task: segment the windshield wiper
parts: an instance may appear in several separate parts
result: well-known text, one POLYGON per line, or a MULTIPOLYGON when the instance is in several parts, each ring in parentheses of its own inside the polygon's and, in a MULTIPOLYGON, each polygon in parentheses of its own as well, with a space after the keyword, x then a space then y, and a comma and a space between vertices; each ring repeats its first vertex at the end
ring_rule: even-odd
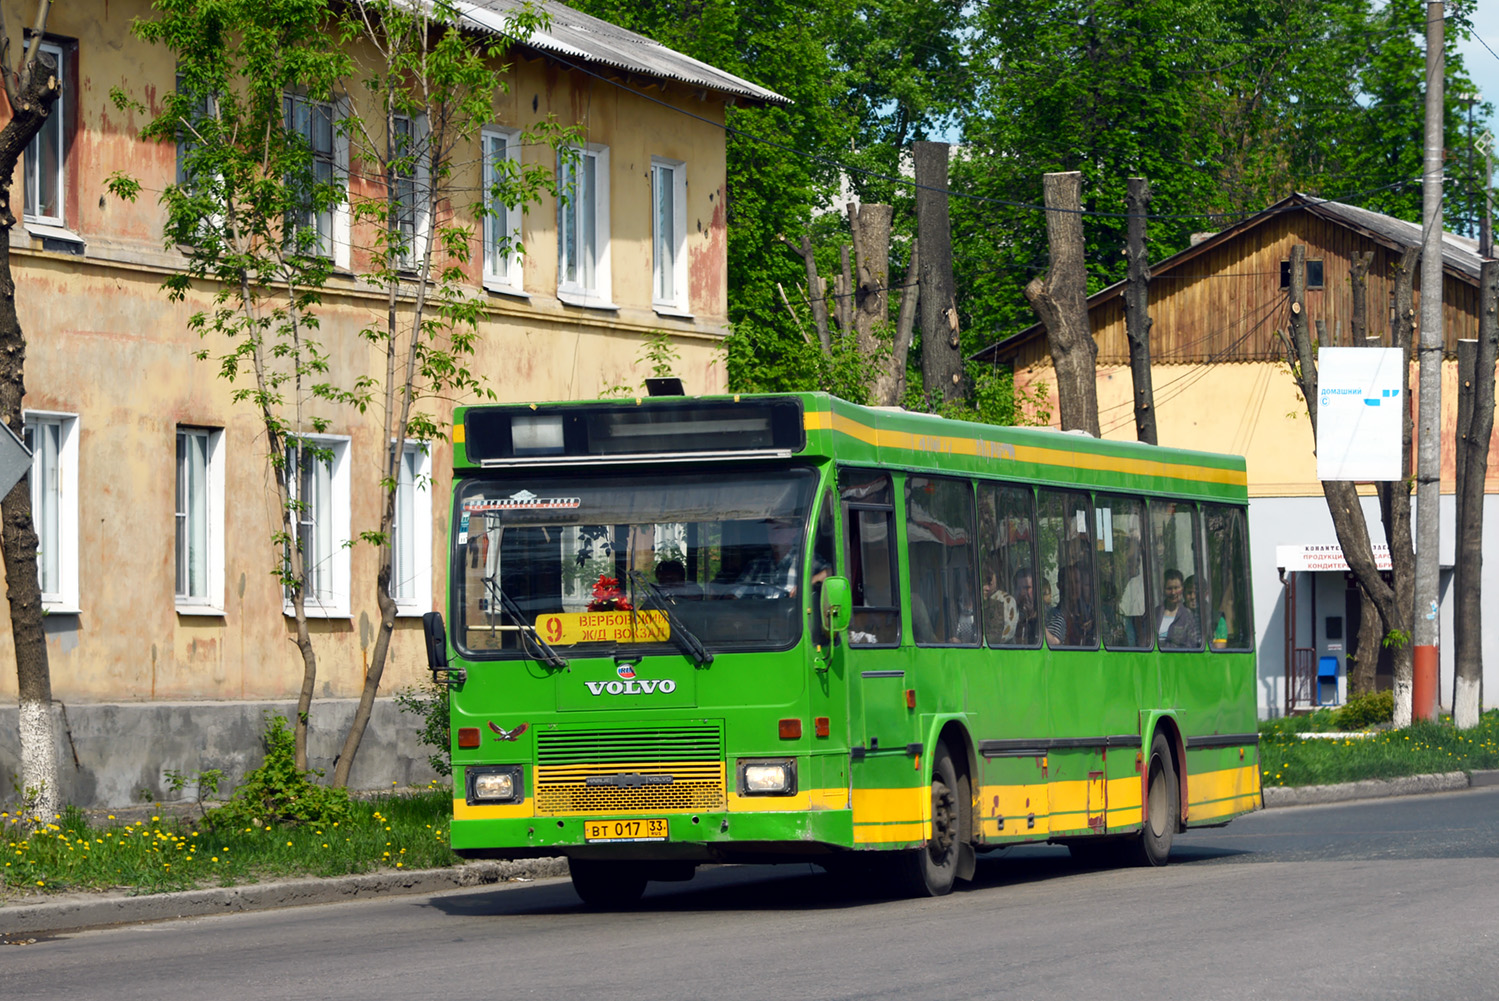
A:
POLYGON ((654 606, 662 612, 668 623, 670 640, 687 656, 692 659, 700 666, 709 666, 715 657, 708 651, 700 639, 678 619, 671 609, 675 602, 638 569, 627 571, 629 579, 639 585, 654 606))
POLYGON ((553 668, 566 669, 570 663, 543 639, 532 624, 527 622, 518 605, 500 589, 495 577, 486 577, 484 580, 492 601, 498 601, 502 609, 512 620, 518 628, 523 652, 527 653, 532 659, 544 662, 553 668))

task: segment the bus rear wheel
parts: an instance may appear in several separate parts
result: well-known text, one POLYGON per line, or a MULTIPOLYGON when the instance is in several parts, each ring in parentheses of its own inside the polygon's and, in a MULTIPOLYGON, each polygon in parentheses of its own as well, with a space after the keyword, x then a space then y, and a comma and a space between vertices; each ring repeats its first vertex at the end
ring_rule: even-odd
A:
POLYGON ((599 909, 615 909, 627 907, 639 901, 644 891, 648 878, 645 868, 639 864, 623 861, 569 858, 568 863, 574 890, 586 905, 599 909))
POLYGON ((1180 789, 1168 740, 1164 734, 1157 731, 1153 738, 1149 760, 1146 793, 1146 818, 1134 848, 1132 861, 1137 865, 1153 867, 1167 864, 1175 833, 1180 817, 1180 789))
POLYGON ((934 757, 931 789, 932 813, 932 833, 926 845, 916 850, 899 853, 893 861, 895 889, 904 896, 917 897, 940 896, 951 892, 958 874, 963 847, 969 836, 966 824, 969 806, 965 799, 966 782, 960 780, 946 746, 939 743, 934 757))

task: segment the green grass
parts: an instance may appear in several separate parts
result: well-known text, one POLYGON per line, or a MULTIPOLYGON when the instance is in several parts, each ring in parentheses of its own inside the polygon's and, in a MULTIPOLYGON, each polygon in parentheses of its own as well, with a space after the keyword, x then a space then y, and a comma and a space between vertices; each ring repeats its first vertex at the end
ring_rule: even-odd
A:
POLYGON ((0 812, 0 837, 3 841, 5 862, 0 887, 9 892, 58 892, 118 889, 147 893, 248 883, 288 876, 331 876, 378 871, 443 867, 460 861, 448 847, 451 791, 443 786, 412 794, 391 794, 351 803, 347 816, 337 822, 289 827, 207 827, 194 818, 153 817, 149 822, 91 824, 82 812, 70 807, 42 829, 28 833, 18 814, 0 812))
MULTIPOLYGON (((289 827, 253 825, 211 828, 195 818, 152 817, 150 821, 91 823, 80 810, 69 808, 42 829, 29 833, 18 814, 0 812, 0 837, 5 859, 0 889, 6 895, 118 889, 146 893, 249 883, 290 876, 332 876, 388 870, 445 867, 460 861, 448 847, 451 789, 438 787, 412 794, 390 794, 350 803, 348 814, 336 822, 289 827)), ((1447 721, 1420 724, 1359 739, 1302 739, 1301 732, 1338 730, 1336 712, 1326 711, 1261 723, 1262 782, 1265 787, 1325 784, 1419 774, 1499 768, 1499 709, 1485 713, 1477 729, 1458 732, 1447 721)))
POLYGON ((1311 715, 1271 720, 1260 725, 1260 752, 1263 786, 1298 786, 1342 783, 1367 779, 1388 779, 1411 775, 1499 768, 1499 709, 1484 713, 1477 728, 1465 731, 1454 730, 1449 720, 1416 723, 1406 729, 1377 731, 1373 737, 1304 739, 1302 732, 1336 732, 1335 713, 1324 710, 1311 715))

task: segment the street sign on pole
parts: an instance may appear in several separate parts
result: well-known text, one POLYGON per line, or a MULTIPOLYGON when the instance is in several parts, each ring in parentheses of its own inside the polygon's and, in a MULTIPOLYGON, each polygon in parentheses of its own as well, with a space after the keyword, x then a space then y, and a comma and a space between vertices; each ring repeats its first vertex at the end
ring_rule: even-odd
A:
POLYGON ((5 434, 0 434, 0 497, 7 495, 11 490, 31 469, 32 461, 32 454, 19 437, 4 423, 0 421, 0 428, 4 429, 5 434))

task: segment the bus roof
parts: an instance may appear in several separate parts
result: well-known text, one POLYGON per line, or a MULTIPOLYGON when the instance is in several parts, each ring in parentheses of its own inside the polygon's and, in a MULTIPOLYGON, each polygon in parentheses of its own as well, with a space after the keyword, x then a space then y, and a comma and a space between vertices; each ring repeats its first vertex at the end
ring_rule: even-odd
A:
MULTIPOLYGON (((824 457, 851 464, 889 467, 921 472, 988 476, 1097 489, 1120 489, 1243 501, 1247 496, 1246 466, 1243 457, 1102 439, 1045 428, 988 425, 891 408, 866 408, 823 393, 793 393, 571 401, 458 408, 454 418, 455 470, 492 464, 469 459, 466 432, 467 417, 475 411, 549 414, 593 408, 601 413, 646 412, 658 407, 662 416, 674 409, 685 414, 699 403, 719 413, 732 413, 741 405, 746 412, 769 401, 798 401, 804 438, 799 448, 747 449, 742 458, 824 457)), ((724 460, 737 457, 733 449, 698 454, 655 452, 649 457, 656 461, 724 460)), ((540 456, 522 461, 527 465, 568 464, 578 461, 578 456, 540 456)), ((627 461, 625 456, 589 455, 592 462, 627 461)))

